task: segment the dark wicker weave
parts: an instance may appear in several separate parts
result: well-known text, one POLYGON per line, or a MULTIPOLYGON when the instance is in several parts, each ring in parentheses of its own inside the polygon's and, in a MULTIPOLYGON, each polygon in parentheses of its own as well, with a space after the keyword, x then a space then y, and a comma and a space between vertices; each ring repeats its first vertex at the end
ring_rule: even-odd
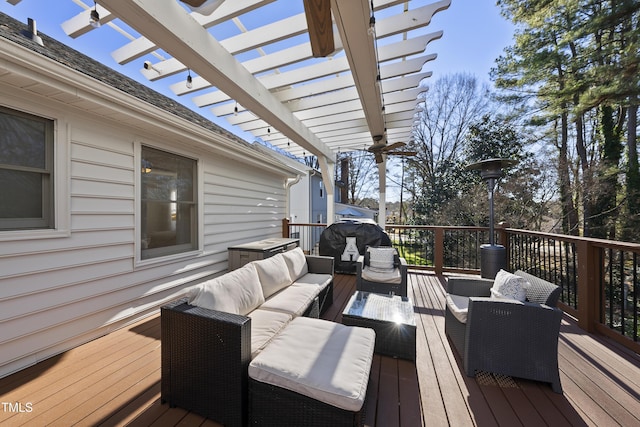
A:
POLYGON ((366 263, 365 256, 360 256, 356 263, 356 289, 361 291, 385 294, 392 292, 396 295, 407 297, 407 264, 404 258, 396 256, 396 260, 395 267, 400 269, 401 281, 399 284, 374 282, 366 280, 362 278, 362 271, 366 263))
POLYGON ((245 426, 247 409, 247 370, 251 354, 251 319, 247 317, 190 306, 182 299, 161 308, 161 356, 162 362, 161 395, 162 401, 194 412, 217 421, 228 426, 245 426))
POLYGON ((342 322, 345 325, 371 328, 376 331, 375 353, 383 355, 416 361, 416 327, 402 324, 397 324, 392 322, 346 316, 343 315, 342 322))
MULTIPOLYGON (((399 296, 394 297, 396 304, 393 303, 391 297, 385 297, 372 305, 389 315, 386 319, 374 310, 367 316, 356 312, 350 312, 352 304, 356 304, 355 295, 344 310, 342 316, 343 325, 371 328, 376 332, 375 353, 415 361, 416 357, 416 327, 412 303, 407 298, 403 298, 402 307, 397 306, 399 296)), ((367 296, 366 292, 361 294, 367 296)), ((371 303, 370 299, 367 304, 371 303)))
POLYGON ((320 318, 319 297, 314 298, 314 299, 303 313, 304 318, 305 317, 316 318, 320 318))
MULTIPOLYGON (((306 255, 308 270, 310 273, 327 274, 331 274, 333 277, 334 271, 334 258, 330 256, 326 256, 306 255)), ((333 280, 318 296, 319 300, 320 314, 324 314, 328 308, 333 304, 333 280)))
POLYGON ((359 412, 351 412, 319 401, 286 389, 257 381, 249 378, 249 400, 250 404, 249 425, 253 426, 274 427, 298 427, 302 426, 309 427, 338 427, 342 426, 347 427, 364 426, 364 412, 366 405, 366 400, 359 412))
POLYGON ((551 383, 553 391, 562 393, 558 367, 558 340, 562 311, 554 307, 558 298, 559 288, 551 283, 517 270, 516 274, 526 278, 532 286, 527 291, 527 301, 523 303, 489 298, 492 281, 487 279, 465 278, 452 277, 448 281, 448 293, 470 297, 466 324, 460 323, 447 306, 445 313, 445 331, 462 357, 466 375, 473 377, 478 370, 551 383))
MULTIPOLYGON (((194 412, 228 426, 241 426, 246 424, 248 367, 251 357, 251 321, 249 317, 196 307, 186 303, 186 299, 182 299, 161 307, 161 375, 161 400, 172 406, 177 406, 194 412)), ((320 310, 326 310, 333 301, 333 281, 309 305, 303 314, 308 317, 319 317, 320 310)), ((333 275, 333 257, 307 256, 309 272, 333 275)))

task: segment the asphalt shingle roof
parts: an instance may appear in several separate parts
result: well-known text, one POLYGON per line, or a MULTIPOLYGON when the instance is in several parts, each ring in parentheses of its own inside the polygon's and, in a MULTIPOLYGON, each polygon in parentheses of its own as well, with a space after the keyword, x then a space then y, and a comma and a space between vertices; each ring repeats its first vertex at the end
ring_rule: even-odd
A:
POLYGON ((22 23, 5 14, 0 13, 0 37, 25 47, 72 69, 82 73, 170 113, 213 132, 220 134, 239 143, 251 146, 251 144, 212 122, 199 114, 172 99, 132 79, 43 33, 37 32, 43 41, 43 47, 24 34, 29 34, 27 23, 22 23))

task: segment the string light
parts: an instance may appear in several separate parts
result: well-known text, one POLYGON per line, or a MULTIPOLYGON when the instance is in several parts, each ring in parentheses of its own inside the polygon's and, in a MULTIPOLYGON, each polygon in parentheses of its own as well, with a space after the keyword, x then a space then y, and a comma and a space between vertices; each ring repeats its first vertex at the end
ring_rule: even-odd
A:
POLYGON ((375 84, 380 93, 381 101, 381 111, 386 134, 386 116, 385 118, 386 110, 383 88, 382 87, 382 81, 380 69, 378 46, 375 29, 376 21, 374 10, 374 5, 373 0, 371 0, 370 4, 371 8, 371 13, 369 23, 369 27, 367 30, 368 34, 373 37, 374 48, 376 60, 376 64, 377 70, 376 80, 375 84))
POLYGON ((374 9, 373 0, 371 2, 371 14, 369 22, 369 27, 367 30, 368 35, 371 36, 375 36, 375 27, 376 21, 374 13, 374 9))
POLYGON ((188 69, 188 75, 186 81, 186 86, 188 89, 192 89, 193 85, 193 81, 192 77, 190 73, 190 69, 188 69))
POLYGON ((99 28, 101 24, 100 23, 100 18, 99 14, 97 10, 97 4, 94 0, 94 8, 90 13, 90 25, 94 28, 99 28))

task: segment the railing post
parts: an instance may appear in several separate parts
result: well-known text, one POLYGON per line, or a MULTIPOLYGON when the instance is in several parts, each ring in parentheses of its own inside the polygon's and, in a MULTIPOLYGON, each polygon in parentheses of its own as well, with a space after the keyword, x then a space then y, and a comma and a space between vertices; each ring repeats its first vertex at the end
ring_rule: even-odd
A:
POLYGON ((282 221, 282 237, 285 238, 289 238, 290 236, 289 224, 289 220, 288 218, 284 218, 282 221))
POLYGON ((434 267, 436 275, 442 275, 444 266, 444 228, 440 227, 436 227, 434 233, 435 237, 434 248, 434 267))
POLYGON ((578 323, 580 327, 588 332, 594 332, 596 324, 600 322, 599 315, 599 306, 600 302, 599 285, 602 274, 601 261, 599 255, 600 249, 595 246, 588 240, 581 240, 576 243, 577 255, 577 276, 578 288, 577 292, 578 304, 578 323))

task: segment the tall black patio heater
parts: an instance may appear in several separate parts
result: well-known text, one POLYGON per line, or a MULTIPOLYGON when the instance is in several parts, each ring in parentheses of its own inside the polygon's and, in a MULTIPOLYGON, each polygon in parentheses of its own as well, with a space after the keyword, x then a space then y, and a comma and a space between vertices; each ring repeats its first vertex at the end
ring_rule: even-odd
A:
POLYGON ((481 261, 481 277, 485 278, 494 279, 499 270, 506 268, 506 250, 504 246, 495 244, 494 221, 494 206, 493 199, 494 191, 497 179, 502 176, 502 169, 506 167, 515 165, 518 161, 510 159, 493 158, 468 165, 466 169, 473 170, 480 170, 482 179, 487 182, 489 203, 489 244, 483 244, 480 251, 481 261))

